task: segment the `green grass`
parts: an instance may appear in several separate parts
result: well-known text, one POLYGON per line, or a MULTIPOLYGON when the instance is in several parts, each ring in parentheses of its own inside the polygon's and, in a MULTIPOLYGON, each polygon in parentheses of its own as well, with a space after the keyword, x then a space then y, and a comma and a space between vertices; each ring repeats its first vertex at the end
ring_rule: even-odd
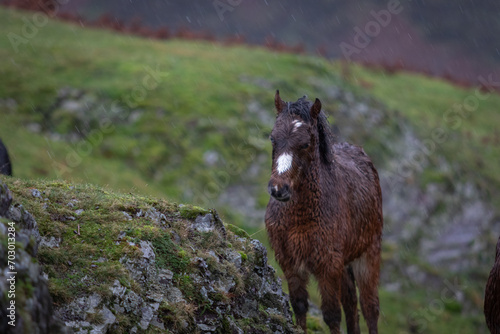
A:
POLYGON ((434 165, 438 164, 438 156, 443 156, 453 163, 453 168, 462 174, 462 178, 472 180, 490 195, 495 204, 500 204, 500 198, 496 190, 500 185, 500 175, 496 172, 500 167, 500 163, 497 158, 500 154, 500 134, 497 126, 500 122, 500 115, 497 111, 500 101, 500 96, 496 93, 483 92, 473 88, 467 89, 454 86, 440 79, 431 79, 421 75, 403 72, 390 74, 377 70, 370 70, 353 64, 351 68, 351 80, 353 84, 363 84, 370 87, 369 91, 375 97, 386 104, 389 108, 397 110, 410 120, 418 131, 421 138, 434 143, 430 159, 434 165), (442 143, 433 136, 435 129, 442 129, 445 135, 442 143))
MULTIPOLYGON (((227 185, 225 180, 229 175, 231 181, 241 179, 246 168, 258 154, 270 155, 267 139, 270 124, 263 124, 253 115, 248 112, 246 106, 252 100, 259 101, 272 116, 274 90, 279 87, 291 99, 304 94, 314 94, 313 87, 306 82, 309 77, 330 77, 328 61, 310 57, 281 54, 274 55, 260 48, 239 47, 227 48, 214 43, 177 41, 157 42, 53 21, 49 21, 28 44, 19 46, 19 52, 15 52, 7 38, 0 39, 0 58, 12 60, 0 64, 0 98, 12 98, 20 105, 16 112, 0 107, 0 113, 5 121, 0 126, 4 140, 12 152, 16 175, 25 178, 41 177, 56 178, 60 167, 73 164, 75 154, 82 159, 74 167, 62 170, 64 179, 99 184, 107 184, 116 189, 157 195, 162 193, 171 198, 187 201, 208 203, 227 185), (43 123, 43 116, 54 102, 58 89, 66 86, 78 88, 105 100, 106 111, 114 101, 127 112, 139 111, 140 117, 134 125, 118 124, 104 136, 103 142, 92 146, 90 154, 80 154, 78 148, 83 142, 69 144, 30 134, 25 127, 31 122, 43 123), (143 80, 148 74, 147 68, 158 70, 159 85, 145 90, 143 80), (216 167, 204 166, 203 154, 210 150, 216 151, 222 157, 216 167), (144 88, 145 99, 132 100, 133 108, 129 107, 130 97, 144 88), (265 77, 271 88, 263 89, 251 81, 265 77), (195 194, 185 193, 190 188, 195 194)), ((23 23, 22 18, 31 18, 32 13, 0 9, 0 27, 3 31, 21 34, 23 23)), ((52 128, 75 131, 60 119, 58 124, 49 124, 52 128)), ((105 130, 95 125, 94 131, 105 130)))

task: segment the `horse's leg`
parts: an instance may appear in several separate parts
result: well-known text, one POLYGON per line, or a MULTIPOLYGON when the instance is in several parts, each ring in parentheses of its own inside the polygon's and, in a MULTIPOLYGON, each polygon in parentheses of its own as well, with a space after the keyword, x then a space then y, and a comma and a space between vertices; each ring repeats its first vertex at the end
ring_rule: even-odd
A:
POLYGON ((297 325, 301 327, 305 331, 303 332, 307 334, 306 319, 306 315, 309 307, 308 302, 308 297, 307 286, 309 278, 309 274, 304 272, 285 272, 286 279, 287 279, 290 297, 291 304, 296 318, 297 325))
POLYGON ((321 294, 322 302, 321 307, 324 321, 329 326, 331 334, 340 334, 341 310, 341 283, 344 269, 343 264, 338 266, 333 266, 332 263, 323 265, 319 265, 320 271, 315 275, 318 281, 319 289, 321 294))
POLYGON ((346 318, 347 334, 360 334, 359 321, 356 290, 354 274, 351 265, 345 267, 342 279, 341 296, 341 300, 344 311, 346 318))
POLYGON ((357 282, 360 293, 360 299, 361 309, 368 327, 370 334, 374 334, 378 333, 377 325, 379 314, 379 305, 378 288, 380 264, 380 245, 375 245, 369 249, 359 258, 353 262, 353 269, 356 282, 357 282))

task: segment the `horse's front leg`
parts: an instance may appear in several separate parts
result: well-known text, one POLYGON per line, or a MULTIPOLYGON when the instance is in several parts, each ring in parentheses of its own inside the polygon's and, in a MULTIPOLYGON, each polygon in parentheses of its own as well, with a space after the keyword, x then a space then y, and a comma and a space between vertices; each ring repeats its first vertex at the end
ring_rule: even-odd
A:
POLYGON ((291 304, 296 318, 297 325, 301 327, 304 331, 304 333, 307 333, 306 320, 306 315, 309 307, 308 302, 308 295, 307 286, 309 278, 309 274, 305 272, 291 271, 286 271, 285 274, 287 280, 289 291, 291 304))
POLYGON ((335 266, 330 263, 321 266, 319 271, 316 275, 322 299, 322 303, 321 307, 324 321, 329 327, 332 334, 340 334, 341 312, 341 284, 343 272, 344 270, 343 265, 335 266))

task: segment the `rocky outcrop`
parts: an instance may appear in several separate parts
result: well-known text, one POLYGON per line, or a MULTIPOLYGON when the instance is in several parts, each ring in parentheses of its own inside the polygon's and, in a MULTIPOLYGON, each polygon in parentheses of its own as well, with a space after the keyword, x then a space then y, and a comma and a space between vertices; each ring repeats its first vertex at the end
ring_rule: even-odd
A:
POLYGON ((41 239, 35 219, 25 210, 23 206, 18 204, 11 206, 12 196, 7 186, 0 182, 0 289, 3 293, 0 299, 0 333, 25 334, 31 333, 48 334, 71 333, 60 320, 55 317, 47 280, 41 274, 39 265, 36 260, 37 250, 41 239))
MULTIPOLYGON (((98 206, 87 207, 84 203, 94 193, 70 186, 42 185, 36 189, 28 189, 18 183, 14 187, 14 197, 20 197, 27 207, 32 207, 42 218, 43 233, 39 232, 37 222, 15 198, 14 205, 10 205, 10 192, 3 185, 0 209, 7 220, 2 220, 0 234, 5 241, 10 221, 15 222, 18 243, 16 248, 18 280, 29 286, 22 298, 16 298, 16 327, 12 333, 150 333, 168 330, 169 333, 293 333, 298 332, 293 325, 287 295, 283 293, 280 280, 272 267, 267 264, 267 250, 259 241, 250 239, 244 230, 223 223, 216 212, 186 205, 164 206, 118 205, 111 209, 110 217, 90 240, 103 251, 103 256, 89 258, 85 251, 66 257, 66 251, 85 244, 86 226, 103 213, 91 212, 103 209, 107 202, 101 200, 98 206), (58 222, 78 226, 72 235, 48 236, 63 227, 58 222), (146 234, 132 228, 145 225, 146 234), (41 267, 34 259, 39 252, 41 267), (69 286, 76 291, 67 291, 69 286), (49 293, 53 294, 54 304, 49 293)), ((1 284, 7 284, 8 269, 3 265, 1 284)), ((9 300, 2 300, 2 311, 6 310, 9 300)), ((0 252, 7 251, 3 242, 0 252)))

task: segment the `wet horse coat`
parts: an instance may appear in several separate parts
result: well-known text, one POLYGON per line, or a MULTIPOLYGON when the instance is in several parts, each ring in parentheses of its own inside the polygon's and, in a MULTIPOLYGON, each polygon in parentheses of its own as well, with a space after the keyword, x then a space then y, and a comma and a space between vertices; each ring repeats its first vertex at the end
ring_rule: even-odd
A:
POLYGON ((268 187, 271 197, 266 210, 266 227, 277 260, 284 272, 289 286, 291 302, 299 325, 305 330, 308 305, 307 283, 310 275, 314 275, 318 281, 321 294, 323 316, 332 333, 339 333, 341 316, 340 302, 345 309, 348 333, 359 333, 355 281, 360 291, 361 307, 371 333, 377 333, 377 322, 379 314, 378 285, 382 228, 383 224, 381 191, 377 172, 369 158, 361 148, 345 143, 335 143, 318 98, 313 105, 303 97, 294 103, 283 103, 277 91, 275 101, 278 114, 271 136, 273 147, 272 175, 268 187))

